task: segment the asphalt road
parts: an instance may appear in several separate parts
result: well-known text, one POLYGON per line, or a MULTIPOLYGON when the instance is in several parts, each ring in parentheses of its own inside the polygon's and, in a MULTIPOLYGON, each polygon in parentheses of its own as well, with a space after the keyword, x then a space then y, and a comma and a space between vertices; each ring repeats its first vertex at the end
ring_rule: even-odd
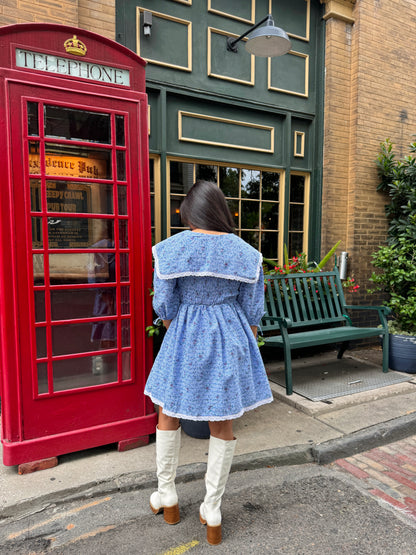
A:
POLYGON ((304 465, 238 472, 231 474, 223 502, 223 543, 216 547, 209 546, 205 539, 205 528, 199 523, 198 508, 204 493, 203 480, 197 480, 178 485, 182 520, 176 527, 165 524, 162 515, 153 515, 148 507, 149 490, 130 491, 93 499, 81 499, 64 504, 33 508, 28 514, 15 520, 9 519, 0 522, 0 553, 30 555, 47 553, 62 554, 102 554, 179 555, 185 553, 192 555, 208 553, 247 554, 277 553, 298 555, 323 554, 378 554, 413 555, 416 551, 416 521, 370 496, 356 479, 336 469, 311 465, 304 465))

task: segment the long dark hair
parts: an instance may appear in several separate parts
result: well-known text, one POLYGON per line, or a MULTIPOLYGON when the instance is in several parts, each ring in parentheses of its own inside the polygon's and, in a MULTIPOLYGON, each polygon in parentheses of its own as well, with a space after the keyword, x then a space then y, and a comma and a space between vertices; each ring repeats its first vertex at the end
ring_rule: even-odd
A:
POLYGON ((199 180, 192 186, 180 207, 181 219, 184 225, 210 231, 217 231, 230 233, 234 232, 235 225, 229 209, 224 195, 217 185, 211 182, 199 180))

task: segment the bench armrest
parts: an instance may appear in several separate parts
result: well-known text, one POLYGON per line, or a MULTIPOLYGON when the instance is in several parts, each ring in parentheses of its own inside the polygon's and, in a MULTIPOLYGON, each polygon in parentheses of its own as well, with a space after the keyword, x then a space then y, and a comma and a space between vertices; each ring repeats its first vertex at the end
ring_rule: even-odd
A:
POLYGON ((288 328, 292 327, 292 320, 288 318, 277 316, 264 315, 262 319, 265 320, 270 321, 272 324, 276 322, 278 323, 280 328, 285 327, 283 328, 288 328))

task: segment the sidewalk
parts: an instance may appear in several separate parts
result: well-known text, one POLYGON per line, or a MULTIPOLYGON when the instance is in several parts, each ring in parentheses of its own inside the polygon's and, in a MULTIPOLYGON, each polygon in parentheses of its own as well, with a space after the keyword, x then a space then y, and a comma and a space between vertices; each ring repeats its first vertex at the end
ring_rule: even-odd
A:
MULTIPOLYGON (((409 381, 398 384, 334 399, 329 402, 312 402, 299 395, 286 396, 284 388, 271 383, 276 401, 248 413, 235 422, 235 434, 238 438, 233 470, 247 469, 271 465, 278 466, 316 462, 324 465, 416 434, 416 376, 409 374, 409 381)), ((117 491, 127 491, 156 485, 155 466, 155 446, 153 441, 147 446, 120 453, 111 445, 61 456, 57 467, 25 475, 17 475, 17 467, 0 466, 0 513, 3 518, 32 512, 52 503, 79 498, 88 498, 117 491)), ((201 477, 205 474, 208 440, 193 439, 183 433, 178 481, 189 481, 201 477)), ((379 353, 369 350, 346 352, 344 359, 354 358, 359 363, 378 362, 379 353)), ((318 365, 336 356, 333 351, 315 355, 311 360, 318 365)), ((284 366, 281 362, 265 364, 269 372, 284 366)))

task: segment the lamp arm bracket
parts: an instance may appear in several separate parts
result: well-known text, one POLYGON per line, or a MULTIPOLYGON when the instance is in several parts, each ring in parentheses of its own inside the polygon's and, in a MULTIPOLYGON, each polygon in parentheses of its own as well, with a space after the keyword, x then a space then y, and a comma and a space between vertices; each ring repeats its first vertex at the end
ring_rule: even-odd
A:
POLYGON ((269 14, 259 22, 251 27, 244 33, 237 38, 233 39, 230 36, 227 40, 227 50, 234 52, 238 52, 238 50, 237 43, 245 37, 254 30, 267 21, 267 20, 272 19, 272 16, 273 15, 269 14))

